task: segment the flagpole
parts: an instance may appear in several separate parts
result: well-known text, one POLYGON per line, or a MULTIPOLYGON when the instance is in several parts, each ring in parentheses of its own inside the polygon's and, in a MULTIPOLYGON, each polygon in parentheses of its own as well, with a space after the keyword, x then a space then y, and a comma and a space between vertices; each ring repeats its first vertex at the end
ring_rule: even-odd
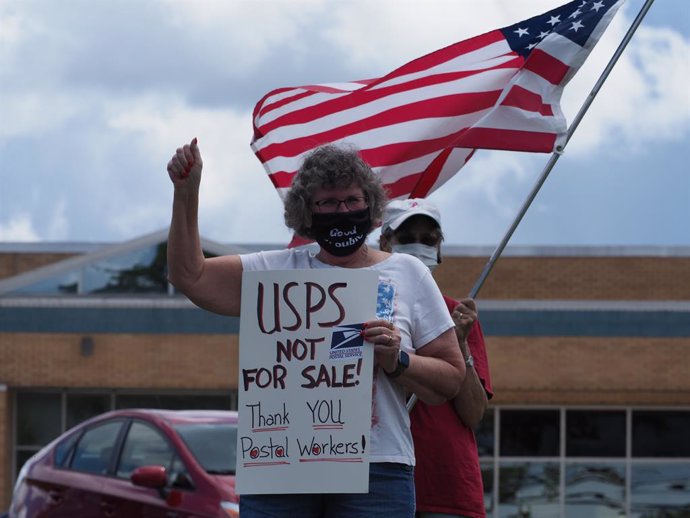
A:
POLYGON ((554 166, 564 151, 565 147, 569 141, 601 88, 652 4, 655 0, 647 0, 634 21, 612 57, 594 86, 568 129, 565 142, 554 151, 529 195, 523 204, 518 214, 492 255, 469 293, 469 298, 475 298, 502 252, 536 196, 554 166))
MULTIPOLYGON (((475 298, 480 290, 519 224, 558 160, 563 153, 566 146, 601 88, 650 8, 655 0, 646 0, 618 47, 581 107, 567 131, 565 142, 553 152, 538 179, 503 238, 491 256, 469 294, 469 298, 475 298)), ((416 395, 412 394, 407 403, 408 413, 413 408, 417 401, 416 395)))

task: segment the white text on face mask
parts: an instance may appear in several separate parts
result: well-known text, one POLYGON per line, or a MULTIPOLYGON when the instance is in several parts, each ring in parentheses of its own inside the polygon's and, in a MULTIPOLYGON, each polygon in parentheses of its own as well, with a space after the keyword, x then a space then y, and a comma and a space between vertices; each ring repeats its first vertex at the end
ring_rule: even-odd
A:
POLYGON ((348 231, 344 231, 337 229, 332 229, 330 232, 329 236, 332 237, 342 237, 356 235, 357 233, 357 226, 355 225, 352 230, 348 231))
POLYGON ((391 246, 393 253, 404 253, 416 257, 421 261, 432 271, 438 264, 438 251, 436 247, 422 244, 423 243, 410 243, 408 244, 396 244, 391 246))
POLYGON ((333 242, 333 245, 337 248, 344 248, 355 245, 359 242, 359 238, 357 236, 355 237, 350 237, 345 241, 337 241, 333 242))

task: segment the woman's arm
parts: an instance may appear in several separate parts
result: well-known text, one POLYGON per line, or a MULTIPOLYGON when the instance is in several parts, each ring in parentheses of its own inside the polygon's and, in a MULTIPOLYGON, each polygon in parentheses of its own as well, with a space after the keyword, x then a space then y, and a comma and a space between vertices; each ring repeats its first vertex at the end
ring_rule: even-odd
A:
POLYGON ((430 405, 440 404, 455 397, 458 393, 466 374, 465 364, 461 355, 453 329, 450 329, 422 347, 418 348, 415 355, 410 355, 410 364, 403 374, 394 379, 409 392, 416 394, 419 399, 430 405))
MULTIPOLYGON (((459 392, 453 400, 453 405, 458 416, 467 427, 472 428, 478 425, 481 420, 488 405, 488 399, 485 388, 482 384, 478 374, 474 367, 466 367, 466 375, 464 379, 459 392)), ((464 342, 460 346, 464 359, 470 356, 468 343, 464 342)))
POLYGON ((238 316, 240 311, 242 268, 241 259, 237 256, 227 256, 210 259, 205 259, 201 248, 198 226, 199 191, 203 161, 195 138, 191 143, 178 148, 167 167, 169 176, 174 186, 172 217, 168 240, 167 256, 169 281, 197 305, 207 310, 226 315, 238 316))
MULTIPOLYGON (((454 330, 451 328, 417 350, 416 354, 409 355, 409 366, 399 375, 391 379, 428 404, 440 404, 456 396, 465 375, 465 364, 458 345, 454 330)), ((395 372, 399 364, 400 344, 400 332, 396 327, 385 321, 378 320, 367 322, 363 334, 366 339, 373 343, 377 362, 387 374, 395 372)))

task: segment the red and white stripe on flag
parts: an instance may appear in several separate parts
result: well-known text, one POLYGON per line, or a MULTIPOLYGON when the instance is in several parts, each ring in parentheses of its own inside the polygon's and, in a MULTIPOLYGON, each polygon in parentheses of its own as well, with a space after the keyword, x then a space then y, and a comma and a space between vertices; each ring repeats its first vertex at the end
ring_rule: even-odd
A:
POLYGON ((543 152, 550 152, 564 142, 567 126, 559 105, 563 87, 583 63, 623 0, 576 0, 541 15, 452 45, 412 61, 381 78, 343 83, 283 88, 270 92, 257 103, 253 113, 254 133, 252 147, 282 198, 306 153, 322 144, 343 142, 358 147, 363 158, 381 176, 391 198, 424 197, 441 186, 460 170, 477 148, 543 152))

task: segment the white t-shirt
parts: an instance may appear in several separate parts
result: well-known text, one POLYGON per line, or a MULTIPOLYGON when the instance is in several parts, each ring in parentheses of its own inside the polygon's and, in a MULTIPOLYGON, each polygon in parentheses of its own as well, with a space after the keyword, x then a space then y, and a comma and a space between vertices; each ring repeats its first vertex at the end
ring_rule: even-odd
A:
MULTIPOLYGON (((392 254, 388 259, 366 268, 379 272, 379 290, 376 318, 392 319, 401 334, 401 348, 411 354, 454 326, 440 291, 426 266, 419 260, 407 254, 392 254)), ((383 369, 375 368, 373 385, 370 462, 390 462, 414 465, 415 459, 404 390, 385 375, 383 369)), ((248 271, 329 268, 337 268, 320 261, 307 250, 287 249, 240 255, 243 268, 248 271)))

